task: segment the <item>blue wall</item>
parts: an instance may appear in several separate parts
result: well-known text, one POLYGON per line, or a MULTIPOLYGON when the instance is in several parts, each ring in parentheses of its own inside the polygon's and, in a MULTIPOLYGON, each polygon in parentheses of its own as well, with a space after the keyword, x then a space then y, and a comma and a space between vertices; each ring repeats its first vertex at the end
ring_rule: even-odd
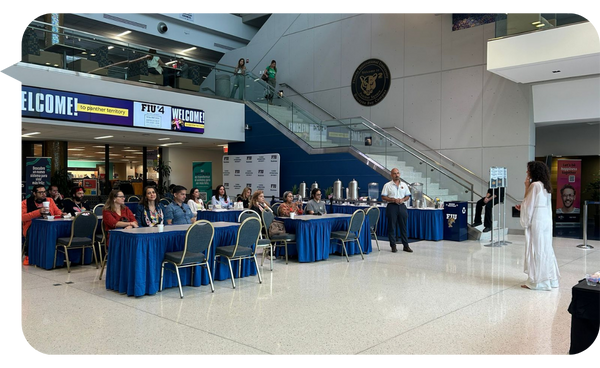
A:
POLYGON ((389 181, 390 177, 384 177, 348 153, 322 154, 310 155, 281 133, 246 105, 245 112, 245 121, 252 129, 246 131, 245 143, 229 143, 229 155, 265 154, 270 153, 280 153, 281 163, 280 183, 282 191, 291 190, 294 185, 298 186, 304 180, 308 189, 315 180, 323 191, 332 186, 335 180, 340 179, 343 187, 347 187, 350 181, 354 179, 358 182, 359 190, 359 196, 367 196, 368 188, 368 183, 374 182, 379 183, 379 190, 381 191, 385 183, 389 181))

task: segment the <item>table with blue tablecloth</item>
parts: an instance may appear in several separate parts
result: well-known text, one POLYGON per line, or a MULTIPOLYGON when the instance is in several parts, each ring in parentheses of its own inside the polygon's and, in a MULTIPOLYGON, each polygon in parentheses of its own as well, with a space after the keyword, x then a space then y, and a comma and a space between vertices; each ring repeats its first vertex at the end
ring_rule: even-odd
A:
MULTIPOLYGON (((408 208, 407 235, 410 238, 436 241, 443 240, 443 232, 444 218, 442 209, 438 209, 428 208, 424 209, 408 208)), ((388 238, 388 227, 386 215, 386 206, 378 206, 380 210, 380 217, 377 226, 376 233, 378 237, 388 238)), ((352 213, 358 209, 362 209, 366 211, 369 207, 365 206, 343 205, 326 206, 328 212, 333 206, 333 213, 352 213)))
MULTIPOLYGON (((56 240, 61 237, 70 237, 73 222, 72 219, 58 219, 50 220, 39 218, 33 219, 29 231, 28 240, 29 246, 28 250, 29 266, 37 266, 49 270, 53 268, 56 245, 56 240)), ((81 249, 73 249, 69 251, 69 259, 72 264, 76 264, 81 262, 81 249)), ((85 265, 93 261, 92 249, 86 249, 84 260, 85 265)), ((65 260, 64 254, 58 251, 56 262, 57 267, 63 267, 65 260)), ((98 230, 100 226, 100 221, 99 219, 98 230)))
MULTIPOLYGON (((159 290, 161 266, 165 253, 183 250, 187 230, 190 225, 166 225, 163 232, 159 233, 156 228, 142 228, 122 230, 110 230, 110 242, 106 272, 106 288, 133 296, 153 295, 159 290)), ((214 263, 215 247, 235 244, 239 224, 228 222, 213 222, 215 231, 209 259, 209 266, 214 280, 228 280, 231 276, 227 263, 214 263)), ((191 268, 180 268, 180 276, 183 285, 190 285, 197 286, 209 284, 207 269, 196 266, 194 272, 194 279, 191 281, 191 268)), ((256 275, 256 269, 253 260, 247 259, 242 261, 241 270, 241 277, 256 275)), ((177 278, 175 273, 165 269, 164 275, 163 288, 177 287, 177 278)), ((238 261, 233 261, 232 265, 234 276, 238 277, 238 261)))
POLYGON ((198 211, 197 216, 197 220, 206 220, 212 222, 237 222, 240 214, 243 210, 223 209, 219 209, 217 210, 212 210, 198 211))
MULTIPOLYGON (((298 255, 298 262, 313 262, 321 260, 328 259, 330 254, 335 253, 342 254, 342 246, 340 241, 331 239, 331 231, 343 231, 347 230, 351 219, 351 215, 343 214, 329 214, 321 216, 309 215, 305 215, 297 216, 293 219, 285 217, 276 218, 283 221, 286 229, 286 232, 296 234, 296 243, 288 243, 288 255, 293 256, 298 255)), ((365 220, 361 229, 360 238, 360 242, 364 253, 367 254, 372 251, 371 244, 371 237, 368 220, 365 216, 365 220)), ((349 255, 360 254, 360 251, 356 242, 347 242, 346 247, 349 255)), ((284 248, 279 248, 277 255, 284 255, 284 248)))

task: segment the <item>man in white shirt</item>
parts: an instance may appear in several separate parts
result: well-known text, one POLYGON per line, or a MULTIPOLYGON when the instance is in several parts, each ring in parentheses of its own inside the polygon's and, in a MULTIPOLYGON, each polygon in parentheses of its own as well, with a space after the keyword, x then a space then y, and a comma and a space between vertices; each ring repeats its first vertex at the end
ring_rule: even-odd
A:
POLYGON ((408 211, 404 203, 410 199, 410 191, 407 184, 401 182, 400 177, 400 171, 396 168, 391 169, 391 181, 384 185, 381 195, 383 201, 387 203, 386 214, 388 225, 388 236, 392 252, 397 252, 396 242, 398 235, 403 245, 403 251, 408 252, 413 252, 408 243, 407 232, 407 227, 408 211), (400 234, 395 233, 398 226, 400 227, 400 234))

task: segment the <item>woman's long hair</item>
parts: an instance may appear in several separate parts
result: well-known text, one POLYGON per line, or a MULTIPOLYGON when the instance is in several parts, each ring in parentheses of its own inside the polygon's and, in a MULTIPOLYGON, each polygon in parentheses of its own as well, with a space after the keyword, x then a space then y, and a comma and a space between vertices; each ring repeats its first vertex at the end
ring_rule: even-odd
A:
MULTIPOLYGON (((199 190, 199 189, 195 187, 191 189, 189 194, 188 195, 187 201, 192 200, 195 202, 196 202, 196 201, 193 195, 196 190, 200 191, 199 190)), ((199 197, 198 197, 199 199, 201 198, 199 197)))
POLYGON ((115 212, 115 199, 119 194, 119 193, 123 194, 121 190, 115 189, 110 192, 110 193, 104 207, 104 210, 109 210, 107 211, 115 212))
POLYGON ((139 202, 138 206, 143 206, 144 208, 148 208, 148 203, 147 194, 149 189, 153 189, 156 194, 155 207, 159 207, 158 206, 160 199, 160 197, 155 187, 151 186, 148 186, 143 189, 143 195, 139 202))
POLYGON ((222 188, 224 189, 224 193, 222 198, 226 200, 227 199, 227 195, 226 190, 223 185, 218 185, 215 191, 215 198, 218 202, 219 201, 221 197, 220 196, 220 188, 222 188))
MULTIPOLYGON (((249 208, 256 207, 254 206, 258 207, 258 197, 264 192, 261 190, 257 190, 257 191, 253 193, 250 199, 249 204, 249 208)), ((264 205, 264 206, 268 208, 269 206, 267 202, 265 200, 264 205)))
POLYGON ((550 172, 548 167, 545 163, 538 161, 531 161, 527 163, 527 168, 529 172, 529 175, 532 181, 533 182, 537 181, 541 182, 544 186, 548 193, 552 193, 552 189, 550 181, 550 172))

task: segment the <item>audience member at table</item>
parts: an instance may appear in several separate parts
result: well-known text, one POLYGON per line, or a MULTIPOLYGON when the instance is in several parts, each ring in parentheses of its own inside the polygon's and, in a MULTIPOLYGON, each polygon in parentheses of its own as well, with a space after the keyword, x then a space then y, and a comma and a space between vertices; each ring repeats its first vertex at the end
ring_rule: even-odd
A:
POLYGON ((211 204, 216 208, 229 208, 233 206, 231 199, 227 196, 226 191, 223 185, 218 185, 215 191, 216 193, 211 199, 211 204))
POLYGON ((165 221, 167 225, 171 225, 190 224, 194 222, 198 213, 192 212, 189 206, 185 202, 187 195, 187 188, 178 185, 173 188, 173 194, 174 198, 173 202, 168 205, 165 209, 165 221))
POLYGON ((29 265, 29 258, 27 255, 27 230, 31 225, 31 221, 36 218, 43 217, 44 215, 57 216, 61 216, 62 212, 56 205, 56 204, 52 198, 46 198, 46 187, 40 184, 38 184, 33 186, 30 197, 19 202, 19 220, 23 225, 23 235, 25 238, 25 243, 23 246, 24 251, 23 258, 23 265, 29 265), (51 212, 46 214, 43 203, 48 201, 49 205, 48 210, 51 212))
POLYGON ((249 208, 249 203, 252 193, 252 189, 249 187, 245 187, 241 194, 236 198, 236 202, 242 202, 243 204, 243 208, 249 208))
POLYGON ((71 200, 64 200, 63 212, 68 213, 72 216, 82 212, 91 210, 91 208, 87 201, 84 201, 84 189, 81 187, 75 187, 71 189, 71 200))
POLYGON ((303 214, 302 205, 302 201, 293 202, 293 195, 291 191, 286 191, 283 196, 284 201, 279 207, 278 211, 278 215, 282 217, 289 217, 291 213, 295 213, 297 215, 303 214))
POLYGON ((54 185, 50 185, 47 189, 47 197, 52 198, 58 208, 62 210, 63 208, 63 195, 59 193, 59 191, 58 186, 54 185))
POLYGON ((200 197, 200 192, 198 188, 192 188, 189 195, 189 199, 187 203, 193 213, 197 213, 197 211, 201 211, 205 210, 205 207, 203 201, 200 197))
POLYGON ((262 214, 262 212, 267 211, 272 212, 272 210, 268 204, 265 200, 264 193, 262 190, 257 190, 257 191, 253 193, 250 199, 249 204, 249 208, 259 214, 262 214))
POLYGON ((305 209, 305 213, 311 215, 321 215, 326 214, 326 206, 325 202, 321 200, 322 194, 320 188, 314 188, 311 192, 311 198, 308 202, 305 209))
POLYGON ((127 229, 135 228, 139 227, 134 215, 130 209, 125 204, 125 196, 122 191, 115 189, 110 192, 110 193, 103 209, 102 214, 102 220, 106 234, 106 244, 108 248, 110 231, 111 230, 122 228, 127 229))
POLYGON ((160 199, 155 187, 148 186, 143 189, 144 194, 139 203, 136 210, 135 217, 139 226, 144 227, 151 227, 164 223, 164 211, 163 206, 160 202, 160 199))

